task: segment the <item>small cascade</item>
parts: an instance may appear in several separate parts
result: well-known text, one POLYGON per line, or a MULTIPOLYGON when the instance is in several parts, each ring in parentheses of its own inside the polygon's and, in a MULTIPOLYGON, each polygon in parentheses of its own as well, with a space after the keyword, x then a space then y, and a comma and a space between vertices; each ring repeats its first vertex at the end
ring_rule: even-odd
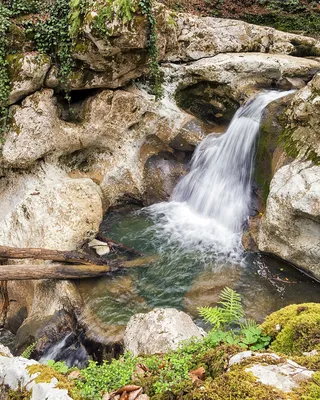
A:
POLYGON ((67 366, 70 367, 74 366, 79 368, 83 367, 87 364, 88 360, 88 355, 86 351, 83 346, 79 343, 74 343, 74 333, 70 333, 63 338, 63 339, 49 347, 47 350, 39 360, 40 363, 45 364, 48 360, 60 361, 62 360, 66 362, 67 366))
POLYGON ((180 248, 206 251, 210 248, 215 253, 233 253, 238 254, 241 247, 240 241, 243 225, 249 214, 249 209, 251 202, 251 181, 255 152, 256 142, 263 110, 271 102, 293 92, 291 91, 280 92, 274 91, 268 91, 261 94, 241 107, 234 116, 226 133, 219 136, 212 134, 207 136, 197 148, 192 160, 190 171, 185 177, 180 180, 174 191, 170 202, 157 204, 148 208, 147 211, 156 221, 154 228, 162 238, 166 237, 169 243, 178 243, 180 248))

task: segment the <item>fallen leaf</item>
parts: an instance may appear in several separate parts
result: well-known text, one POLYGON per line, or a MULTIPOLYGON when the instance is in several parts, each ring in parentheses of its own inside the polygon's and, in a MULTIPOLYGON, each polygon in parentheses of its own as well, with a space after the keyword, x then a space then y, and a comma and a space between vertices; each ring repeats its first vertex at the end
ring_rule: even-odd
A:
POLYGON ((117 394, 122 394, 123 392, 127 392, 127 393, 135 391, 141 388, 141 386, 133 385, 127 385, 119 389, 114 393, 117 394))
POLYGON ((81 379, 82 377, 81 372, 79 371, 73 371, 68 375, 68 379, 72 380, 81 379))
POLYGON ((204 381, 205 379, 205 369, 202 367, 201 367, 196 370, 190 371, 189 373, 190 379, 191 377, 192 383, 194 383, 200 381, 204 381))
POLYGON ((129 396, 127 392, 125 391, 124 391, 121 396, 120 399, 121 400, 129 400, 129 396))

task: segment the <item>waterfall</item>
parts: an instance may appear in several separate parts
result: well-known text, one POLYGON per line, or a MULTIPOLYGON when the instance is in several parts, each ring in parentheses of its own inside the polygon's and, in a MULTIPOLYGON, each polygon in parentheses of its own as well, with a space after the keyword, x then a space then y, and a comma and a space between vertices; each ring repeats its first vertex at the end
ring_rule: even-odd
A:
POLYGON ((169 244, 179 243, 180 248, 201 250, 211 248, 214 253, 239 253, 241 235, 243 225, 249 214, 251 199, 251 183, 256 143, 261 119, 264 108, 271 102, 289 94, 294 91, 279 92, 275 91, 268 91, 260 94, 253 100, 249 101, 238 110, 232 120, 225 134, 221 135, 210 134, 200 143, 195 152, 191 164, 190 172, 180 180, 174 191, 170 202, 157 204, 148 208, 147 212, 152 216, 156 223, 153 228, 162 238, 166 237, 169 244))

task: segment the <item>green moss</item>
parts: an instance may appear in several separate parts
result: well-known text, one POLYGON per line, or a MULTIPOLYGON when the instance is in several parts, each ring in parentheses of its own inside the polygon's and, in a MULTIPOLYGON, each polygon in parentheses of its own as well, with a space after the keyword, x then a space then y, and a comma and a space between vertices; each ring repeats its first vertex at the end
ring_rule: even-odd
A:
POLYGON ((320 398, 320 372, 316 372, 313 376, 313 378, 311 382, 306 382, 301 384, 299 388, 295 389, 293 393, 296 394, 299 400, 319 400, 320 398))
POLYGON ((20 76, 21 69, 23 64, 24 56, 23 54, 12 54, 7 56, 8 67, 9 77, 11 82, 16 81, 21 81, 22 79, 20 76))
POLYGON ((53 378, 56 378, 58 381, 56 388, 63 389, 67 390, 71 397, 76 400, 81 398, 76 394, 75 389, 74 383, 70 380, 64 375, 60 373, 46 365, 34 364, 26 368, 31 376, 32 375, 38 373, 40 374, 33 380, 37 383, 50 383, 53 378))
POLYGON ((278 144, 283 147, 284 150, 289 157, 297 158, 299 156, 304 159, 312 162, 316 165, 320 165, 320 156, 310 147, 306 147, 306 143, 292 137, 294 136, 295 129, 291 128, 286 128, 280 135, 278 140, 278 144))
POLYGON ((261 327, 265 333, 272 337, 273 341, 270 347, 273 350, 288 355, 302 355, 303 352, 308 352, 316 349, 320 349, 320 304, 314 303, 305 303, 307 304, 295 305, 291 305, 274 313, 267 317, 261 327), (281 327, 278 332, 277 327, 281 327))
POLYGON ((9 397, 5 397, 9 400, 30 400, 32 396, 32 392, 25 389, 15 390, 9 389, 7 395, 9 397))

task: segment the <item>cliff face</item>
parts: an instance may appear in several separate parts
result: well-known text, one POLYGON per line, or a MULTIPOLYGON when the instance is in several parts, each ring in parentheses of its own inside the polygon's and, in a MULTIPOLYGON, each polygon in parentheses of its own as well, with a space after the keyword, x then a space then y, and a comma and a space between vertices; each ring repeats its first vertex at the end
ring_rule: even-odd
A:
MULTIPOLYGON (((45 43, 37 44, 38 36, 29 37, 28 20, 40 19, 33 15, 12 18, 8 38, 11 45, 7 59, 10 82, 8 125, 4 135, 0 163, 1 170, 0 217, 0 244, 27 247, 44 247, 64 250, 73 249, 85 238, 93 236, 97 232, 104 212, 111 206, 130 200, 146 204, 167 199, 176 181, 185 171, 184 166, 195 146, 205 135, 208 129, 223 129, 239 105, 251 95, 264 88, 302 88, 320 69, 319 58, 296 57, 304 49, 304 56, 320 54, 320 42, 313 38, 291 34, 234 20, 196 16, 168 11, 157 3, 151 13, 157 24, 157 54, 150 55, 150 19, 138 9, 138 3, 130 20, 110 19, 104 9, 94 8, 84 12, 78 34, 69 47, 70 53, 63 53, 65 42, 61 42, 56 53, 44 54, 45 43), (156 102, 150 87, 162 75, 164 96, 156 102), (153 73, 149 87, 143 84, 151 66, 153 73), (65 65, 71 66, 67 74, 62 71, 65 65), (160 63, 156 68, 150 61, 160 63), (68 92, 67 101, 62 92, 68 92), (68 56, 68 64, 62 61, 68 56)), ((313 83, 297 92, 288 119, 296 124, 290 131, 295 142, 297 134, 304 143, 305 123, 301 107, 316 107, 317 101, 310 94, 313 83)), ((298 259, 265 244, 270 242, 267 238, 271 233, 266 220, 261 231, 260 248, 271 251, 302 266, 303 252, 309 253, 307 230, 302 228, 299 233, 305 239, 298 259)), ((43 312, 37 292, 40 286, 36 285, 32 308, 17 304, 9 310, 9 317, 13 318, 26 309, 29 316, 38 309, 43 312)), ((315 112, 310 109, 309 131, 317 135, 315 112)), ((9 284, 10 296, 15 299, 18 287, 9 284)), ((318 167, 313 167, 311 179, 314 183, 318 178, 318 167)), ((307 211, 299 211, 300 218, 310 218, 310 206, 307 211)), ((319 220, 313 217, 312 229, 319 230, 319 220)), ((288 207, 288 203, 280 203, 279 214, 288 207)), ((285 232, 280 241, 294 240, 285 232)), ((290 170, 290 177, 300 173, 296 167, 290 170)), ((314 201, 314 197, 306 196, 305 202, 314 201)), ((60 38, 63 32, 54 31, 60 38)), ((55 310, 51 309, 47 312, 53 315, 55 310)), ((57 303, 56 310, 62 305, 57 303)))

